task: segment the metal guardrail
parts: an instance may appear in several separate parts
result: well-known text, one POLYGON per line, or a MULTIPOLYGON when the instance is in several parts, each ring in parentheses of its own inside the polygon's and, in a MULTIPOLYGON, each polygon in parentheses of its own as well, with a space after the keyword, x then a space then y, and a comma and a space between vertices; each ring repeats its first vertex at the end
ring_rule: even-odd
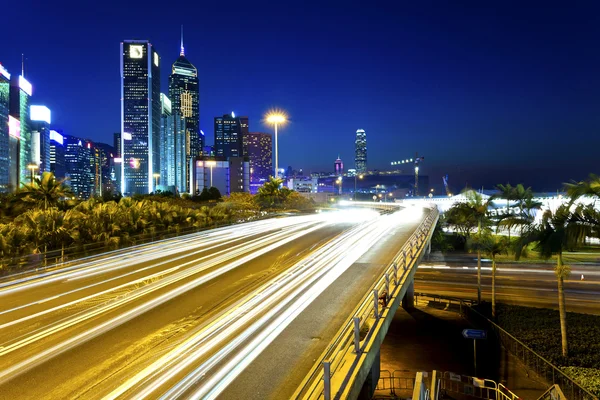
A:
POLYGON ((480 313, 470 307, 463 307, 463 313, 467 319, 477 324, 486 326, 495 336, 499 341, 511 354, 519 359, 539 376, 550 384, 558 384, 569 400, 599 400, 596 396, 581 386, 550 362, 512 335, 480 313))
POLYGON ((395 370, 391 372, 387 370, 381 370, 379 379, 377 384, 376 391, 389 391, 391 395, 396 396, 398 395, 398 391, 412 391, 414 387, 415 380, 414 376, 410 377, 400 376, 398 375, 405 374, 410 371, 395 370))
POLYGON ((340 398, 350 382, 350 378, 360 366, 359 362, 372 338, 382 319, 382 315, 387 305, 398 297, 404 284, 425 246, 434 228, 439 216, 438 208, 432 207, 427 216, 408 239, 381 276, 372 286, 355 309, 352 315, 337 333, 335 337, 320 357, 295 393, 293 398, 310 399, 321 398, 327 400, 340 398))
POLYGON ((560 385, 554 384, 543 394, 537 399, 540 400, 567 400, 559 386, 560 385))

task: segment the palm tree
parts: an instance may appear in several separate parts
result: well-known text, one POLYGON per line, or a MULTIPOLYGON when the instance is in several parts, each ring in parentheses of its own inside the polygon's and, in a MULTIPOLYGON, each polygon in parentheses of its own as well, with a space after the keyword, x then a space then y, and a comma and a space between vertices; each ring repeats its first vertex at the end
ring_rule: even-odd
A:
POLYGON ((34 178, 33 182, 24 186, 22 190, 18 192, 19 197, 26 201, 35 203, 39 207, 43 207, 46 211, 49 207, 53 207, 57 206, 60 200, 74 195, 73 194, 70 189, 64 185, 67 179, 61 180, 57 180, 52 172, 44 172, 40 178, 34 178))
MULTIPOLYGON (((494 198, 483 199, 483 195, 472 190, 469 190, 464 193, 467 200, 462 205, 463 210, 471 216, 471 218, 477 221, 477 241, 481 242, 482 233, 485 228, 489 226, 490 221, 489 214, 489 207, 494 198)), ((477 272, 478 294, 478 302, 481 302, 481 248, 477 247, 477 272)))
MULTIPOLYGON (((495 187, 501 192, 494 196, 497 198, 506 199, 506 211, 503 215, 499 216, 498 220, 501 221, 511 217, 512 215, 510 211, 510 200, 513 200, 515 195, 515 188, 510 185, 510 183, 505 184, 507 185, 499 184, 495 187)), ((509 242, 510 240, 511 230, 510 226, 507 226, 509 242)), ((500 228, 500 222, 497 227, 500 228)))
POLYGON ((573 248, 577 245, 583 243, 586 236, 592 231, 589 222, 582 213, 581 207, 572 212, 568 203, 558 207, 556 211, 546 210, 543 215, 541 223, 522 235, 519 244, 519 251, 529 243, 537 243, 535 249, 544 258, 549 259, 554 255, 558 256, 555 270, 557 281, 562 347, 562 353, 565 358, 568 354, 567 330, 566 319, 566 304, 564 292, 564 280, 570 275, 570 267, 564 264, 562 255, 564 250, 573 248))
POLYGON ((600 176, 594 174, 590 174, 588 180, 576 182, 566 183, 565 186, 567 193, 570 197, 572 202, 582 196, 589 196, 593 197, 597 199, 600 198, 600 176))
POLYGON ((506 238, 500 237, 496 238, 488 234, 482 241, 481 245, 484 252, 489 255, 492 260, 492 315, 495 319, 496 317, 496 256, 500 254, 507 254, 509 246, 509 242, 506 238))

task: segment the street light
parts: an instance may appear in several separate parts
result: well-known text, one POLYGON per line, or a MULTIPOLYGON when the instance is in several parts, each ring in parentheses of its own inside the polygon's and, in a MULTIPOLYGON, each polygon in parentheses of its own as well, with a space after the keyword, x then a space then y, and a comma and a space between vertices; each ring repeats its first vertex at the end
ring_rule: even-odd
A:
POLYGON ((362 175, 356 175, 355 173, 355 182, 354 199, 356 202, 357 198, 356 194, 357 190, 357 176, 358 176, 359 179, 363 179, 363 175, 361 174, 362 175))
POLYGON ((336 181, 339 185, 339 193, 341 196, 342 192, 342 178, 340 175, 336 181))
POLYGON ((160 176, 160 174, 158 173, 154 173, 153 176, 155 179, 155 191, 157 186, 158 188, 158 180, 160 176))
POLYGON ((31 185, 33 184, 34 176, 34 171, 38 169, 39 168, 38 165, 34 164, 28 164, 27 167, 31 172, 31 185))
POLYGON ((275 178, 278 178, 278 136, 277 138, 278 132, 278 125, 285 123, 287 119, 287 117, 285 113, 281 111, 277 110, 271 110, 266 114, 265 119, 268 124, 274 125, 275 139, 275 178))
POLYGON ((206 161, 206 166, 207 164, 210 168, 210 187, 213 187, 213 167, 216 166, 216 161, 206 161))

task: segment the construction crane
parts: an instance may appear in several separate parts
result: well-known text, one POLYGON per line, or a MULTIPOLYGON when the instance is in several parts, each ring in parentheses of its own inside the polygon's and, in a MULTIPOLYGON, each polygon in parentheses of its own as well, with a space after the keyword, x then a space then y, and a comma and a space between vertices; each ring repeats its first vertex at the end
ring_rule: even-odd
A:
POLYGON ((448 176, 446 173, 446 175, 442 177, 446 193, 448 197, 451 197, 452 195, 449 188, 448 183, 448 176))
POLYGON ((418 186, 419 168, 419 164, 424 160, 423 156, 419 157, 417 152, 416 154, 415 152, 415 157, 414 159, 412 158, 399 161, 395 161, 391 162, 392 166, 411 163, 414 163, 414 171, 415 181, 414 188, 413 197, 418 196, 418 186))

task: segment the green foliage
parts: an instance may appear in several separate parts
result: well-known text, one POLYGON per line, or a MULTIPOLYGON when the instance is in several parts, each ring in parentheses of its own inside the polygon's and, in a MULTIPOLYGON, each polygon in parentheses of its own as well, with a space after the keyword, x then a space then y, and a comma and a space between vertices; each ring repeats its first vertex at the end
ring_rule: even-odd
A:
POLYGON ((598 397, 600 396, 600 369, 596 368, 572 367, 566 367, 562 368, 562 371, 583 387, 589 391, 593 394, 598 397))
POLYGON ((71 191, 65 184, 66 180, 58 181, 52 172, 44 172, 40 178, 35 178, 32 183, 24 186, 24 188, 17 192, 17 197, 26 203, 32 204, 39 208, 48 209, 48 208, 57 206, 60 201, 68 197, 73 197, 73 193, 71 191))
POLYGON ((444 218, 446 217, 440 216, 434 229, 432 236, 432 240, 431 244, 433 250, 445 252, 454 250, 452 243, 451 238, 445 233, 443 229, 446 223, 444 218))

